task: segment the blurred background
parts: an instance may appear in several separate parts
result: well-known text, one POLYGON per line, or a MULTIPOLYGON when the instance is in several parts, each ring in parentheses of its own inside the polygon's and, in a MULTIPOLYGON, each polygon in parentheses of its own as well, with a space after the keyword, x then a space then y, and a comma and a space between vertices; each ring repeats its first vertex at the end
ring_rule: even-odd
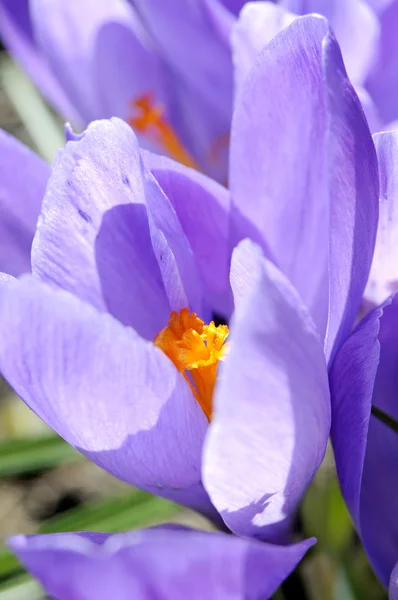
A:
MULTIPOLYGON (((170 521, 183 523, 200 528, 211 528, 210 524, 201 516, 163 500, 134 489, 115 479, 85 459, 49 430, 14 394, 4 381, 0 380, 0 548, 0 600, 37 600, 45 597, 37 584, 26 574, 6 548, 4 542, 9 535, 21 533, 68 531, 89 529, 96 531, 121 531, 170 521)), ((373 575, 340 495, 335 476, 332 456, 330 451, 323 465, 306 497, 296 523, 297 537, 316 536, 319 542, 303 561, 298 571, 285 583, 283 588, 275 597, 281 600, 382 600, 388 597, 373 575)), ((50 162, 57 148, 63 145, 63 124, 43 100, 33 85, 12 61, 1 46, 0 55, 0 127, 18 138, 50 162)))

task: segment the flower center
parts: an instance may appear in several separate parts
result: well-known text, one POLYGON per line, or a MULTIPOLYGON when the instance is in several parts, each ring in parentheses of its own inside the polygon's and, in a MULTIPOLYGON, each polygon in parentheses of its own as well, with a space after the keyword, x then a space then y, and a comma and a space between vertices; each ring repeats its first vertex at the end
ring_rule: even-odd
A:
POLYGON ((174 159, 191 168, 200 169, 195 161, 185 148, 170 124, 165 120, 164 107, 160 104, 155 104, 150 94, 146 94, 132 101, 132 107, 135 115, 127 119, 128 123, 138 132, 146 136, 150 141, 164 150, 174 159))
POLYGON ((161 349, 183 375, 189 384, 195 397, 209 420, 212 414, 212 399, 217 376, 218 362, 225 357, 227 347, 224 343, 229 333, 228 326, 224 325, 215 326, 213 321, 207 325, 188 309, 184 308, 179 313, 172 312, 167 326, 155 337, 155 345, 161 349))

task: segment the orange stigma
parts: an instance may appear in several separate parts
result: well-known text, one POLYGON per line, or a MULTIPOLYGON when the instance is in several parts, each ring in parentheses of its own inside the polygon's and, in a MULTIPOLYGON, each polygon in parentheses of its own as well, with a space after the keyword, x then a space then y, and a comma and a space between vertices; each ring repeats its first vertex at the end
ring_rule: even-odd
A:
POLYGON ((207 325, 188 309, 184 308, 179 313, 172 312, 167 326, 155 337, 155 345, 161 349, 183 375, 190 386, 195 397, 209 420, 212 415, 212 399, 217 376, 218 362, 225 357, 227 347, 224 343, 229 333, 228 327, 224 325, 215 326, 213 321, 207 325))
POLYGON ((189 153, 184 147, 171 126, 166 120, 164 114, 164 107, 160 104, 154 104, 151 94, 146 94, 132 101, 132 107, 136 115, 127 119, 128 123, 139 133, 144 135, 151 141, 167 152, 174 159, 189 167, 197 169, 199 168, 195 161, 189 153))

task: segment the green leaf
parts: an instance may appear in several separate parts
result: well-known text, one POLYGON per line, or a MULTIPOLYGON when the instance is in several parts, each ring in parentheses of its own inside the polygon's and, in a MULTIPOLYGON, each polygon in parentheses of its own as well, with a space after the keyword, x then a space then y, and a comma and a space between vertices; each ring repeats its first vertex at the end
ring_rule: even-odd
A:
POLYGON ((343 552, 350 542, 353 530, 350 516, 341 495, 337 479, 329 473, 322 473, 315 478, 304 499, 301 513, 303 521, 305 534, 315 536, 318 540, 317 548, 324 550, 330 555, 335 556, 343 552))
POLYGON ((335 577, 334 586, 334 596, 335 600, 358 600, 357 596, 354 593, 354 591, 350 584, 350 582, 344 569, 342 567, 337 570, 335 577))
POLYGON ((16 557, 6 548, 0 548, 0 579, 9 575, 16 571, 20 571, 20 566, 18 561, 16 557))
POLYGON ((53 161, 57 149, 64 146, 65 142, 61 121, 55 117, 44 101, 36 87, 27 74, 22 71, 13 61, 5 55, 0 62, 0 82, 3 86, 10 101, 31 138, 34 142, 39 153, 50 163, 53 161))
POLYGON ((44 600, 45 596, 39 583, 32 579, 29 575, 22 573, 10 581, 0 584, 0 600, 44 600))
POLYGON ((84 530, 114 532, 118 532, 140 527, 145 527, 165 520, 177 512, 179 507, 173 503, 138 490, 133 489, 127 493, 116 497, 106 498, 85 504, 69 510, 46 521, 39 529, 39 533, 48 533, 64 531, 80 531, 84 530))
POLYGON ((84 457, 71 446, 58 436, 52 434, 39 437, 25 438, 13 438, 0 441, 0 477, 21 474, 54 467, 61 463, 82 460, 84 457))

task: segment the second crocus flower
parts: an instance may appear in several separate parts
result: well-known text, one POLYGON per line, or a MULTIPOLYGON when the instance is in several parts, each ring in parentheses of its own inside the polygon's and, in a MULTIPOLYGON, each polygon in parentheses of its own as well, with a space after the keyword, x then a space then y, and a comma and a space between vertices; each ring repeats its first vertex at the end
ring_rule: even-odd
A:
POLYGON ((3 40, 14 57, 30 75, 46 97, 59 112, 78 127, 85 128, 92 120, 116 116, 122 118, 133 127, 142 145, 206 172, 222 181, 226 179, 228 142, 232 107, 233 85, 232 65, 228 38, 233 19, 217 0, 208 3, 188 2, 162 2, 155 14, 168 18, 162 25, 166 43, 161 45, 146 23, 148 3, 131 3, 127 0, 40 0, 15 1, 0 0, 0 31, 3 40), (138 13, 136 8, 145 9, 138 13))

